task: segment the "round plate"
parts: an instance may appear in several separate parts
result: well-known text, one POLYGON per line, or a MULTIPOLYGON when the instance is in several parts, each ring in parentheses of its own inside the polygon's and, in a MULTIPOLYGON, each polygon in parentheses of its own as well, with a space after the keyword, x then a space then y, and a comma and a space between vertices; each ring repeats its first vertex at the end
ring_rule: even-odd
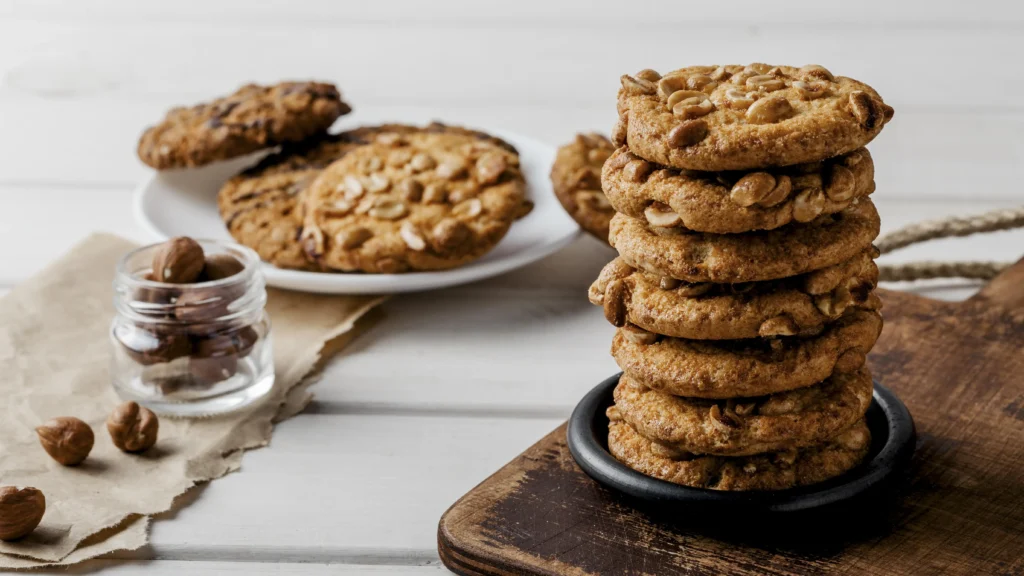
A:
POLYGON ((805 511, 845 502, 861 495, 889 485, 888 481, 909 462, 915 446, 915 432, 913 420, 903 403, 888 389, 875 382, 872 403, 866 415, 868 425, 872 435, 872 446, 864 462, 844 475, 819 484, 777 491, 732 492, 686 487, 644 475, 629 468, 614 458, 607 450, 608 420, 604 411, 613 404, 613 391, 621 374, 605 380, 586 395, 573 411, 569 421, 567 436, 568 446, 576 462, 591 477, 603 485, 638 499, 660 505, 710 506, 716 509, 735 508, 744 512, 781 513, 805 511))
MULTIPOLYGON (((555 156, 554 147, 522 135, 494 131, 493 133, 509 142, 519 150, 522 170, 527 183, 527 195, 536 205, 529 215, 513 224, 505 238, 491 251, 482 258, 464 266, 446 271, 396 274, 322 273, 287 270, 264 264, 266 283, 276 287, 311 292, 343 294, 379 294, 427 290, 457 285, 492 277, 535 262, 563 248, 578 236, 579 228, 559 205, 553 193, 548 174, 555 156)), ((232 240, 219 215, 216 199, 220 187, 231 177, 255 161, 257 154, 196 169, 158 172, 138 187, 135 196, 135 215, 142 226, 161 239, 184 235, 198 238, 232 240)))

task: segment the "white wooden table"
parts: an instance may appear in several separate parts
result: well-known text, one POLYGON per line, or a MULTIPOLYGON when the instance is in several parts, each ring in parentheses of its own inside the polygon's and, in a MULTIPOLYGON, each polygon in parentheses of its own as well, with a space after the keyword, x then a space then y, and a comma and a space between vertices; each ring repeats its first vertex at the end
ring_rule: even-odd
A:
MULTIPOLYGON (((384 0, 358 2, 233 0, 0 2, 0 292, 17 284, 94 230, 148 240, 131 218, 131 189, 147 172, 134 156, 137 134, 171 105, 192 103, 248 82, 317 77, 337 82, 356 110, 343 125, 392 120, 423 122, 434 118, 488 128, 509 128, 559 144, 579 130, 610 130, 619 75, 647 67, 664 69, 697 63, 816 63, 869 82, 897 109, 896 118, 871 148, 875 158, 883 232, 918 220, 1024 204, 1020 173, 1024 152, 1024 79, 1019 60, 1024 48, 1024 12, 1018 3, 864 0, 854 5, 803 0, 783 3, 754 0, 694 3, 648 0, 613 2, 522 0, 515 2, 384 0)), ((586 288, 613 252, 584 237, 558 255, 500 278, 450 290, 394 298, 384 306, 385 318, 329 365, 309 411, 277 427, 271 447, 247 454, 242 470, 192 493, 190 505, 154 524, 148 549, 88 564, 85 569, 112 573, 201 574, 424 574, 442 571, 435 549, 436 520, 453 501, 562 421, 584 392, 617 369, 608 354, 612 329, 585 297, 586 288)), ((883 259, 1017 259, 1024 248, 1024 232, 1006 232, 915 247, 883 259)), ((965 298, 978 286, 956 280, 900 285, 941 298, 965 298)))

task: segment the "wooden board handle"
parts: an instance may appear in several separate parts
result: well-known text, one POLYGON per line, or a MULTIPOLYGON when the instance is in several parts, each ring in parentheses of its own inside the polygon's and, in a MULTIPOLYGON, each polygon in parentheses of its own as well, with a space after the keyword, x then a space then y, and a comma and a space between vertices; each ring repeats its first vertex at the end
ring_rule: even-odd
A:
POLYGON ((967 301, 970 302, 982 302, 1006 308, 1024 308, 1024 258, 1022 258, 993 279, 976 294, 967 301))

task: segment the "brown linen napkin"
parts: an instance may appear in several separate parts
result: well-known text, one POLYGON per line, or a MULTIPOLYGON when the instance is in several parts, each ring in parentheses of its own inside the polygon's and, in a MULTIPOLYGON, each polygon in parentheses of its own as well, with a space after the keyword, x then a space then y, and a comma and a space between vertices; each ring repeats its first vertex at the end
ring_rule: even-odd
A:
POLYGON ((276 385, 266 401, 241 413, 199 420, 161 418, 158 445, 141 455, 123 454, 112 445, 105 427, 106 416, 120 401, 110 386, 108 329, 114 313, 112 283, 115 263, 136 245, 111 235, 94 235, 0 300, 0 485, 33 486, 44 492, 48 509, 37 531, 19 542, 0 542, 0 568, 29 568, 54 563, 77 562, 115 550, 135 549, 145 544, 148 518, 128 518, 134 515, 152 515, 169 509, 174 499, 196 483, 239 470, 244 450, 268 445, 274 422, 295 415, 308 401, 309 395, 299 383, 315 366, 325 343, 350 331, 357 319, 384 300, 375 296, 322 296, 270 289, 267 308, 273 326, 276 385), (63 467, 51 459, 40 446, 34 428, 56 416, 76 416, 91 425, 97 440, 88 460, 76 468, 63 467), (86 538, 121 524, 108 538, 86 538))

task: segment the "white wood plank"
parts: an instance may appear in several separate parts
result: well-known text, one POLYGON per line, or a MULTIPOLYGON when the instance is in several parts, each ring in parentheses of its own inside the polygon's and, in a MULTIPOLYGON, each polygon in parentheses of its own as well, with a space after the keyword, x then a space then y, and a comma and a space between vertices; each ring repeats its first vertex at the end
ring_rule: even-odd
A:
POLYGON ((560 423, 561 419, 526 419, 305 414, 277 426, 271 447, 247 454, 241 471, 200 488, 193 502, 173 515, 172 520, 154 522, 150 547, 157 558, 179 560, 241 559, 260 562, 426 563, 436 560, 436 526, 441 515, 456 499, 560 423))
POLYGON ((653 19, 640 23, 599 26, 552 26, 542 18, 519 25, 426 26, 416 23, 388 23, 377 26, 343 22, 320 27, 256 27, 228 18, 199 19, 194 22, 158 20, 125 23, 101 17, 85 21, 40 22, 6 19, 0 22, 0 37, 8 51, 2 61, 5 93, 51 96, 90 95, 119 101, 130 95, 156 97, 162 107, 212 96, 249 81, 269 82, 292 77, 324 77, 338 81, 356 106, 483 104, 602 105, 612 109, 619 76, 647 67, 664 70, 697 63, 761 61, 802 64, 810 57, 838 73, 866 80, 900 111, 941 108, 948 111, 1020 109, 1024 78, 1007 70, 1004 55, 1019 53, 1022 43, 1019 29, 999 27, 926 28, 910 26, 896 33, 882 26, 852 29, 809 26, 746 25, 727 21, 721 28, 653 19), (969 78, 984 78, 984 90, 955 71, 970 71, 969 78))
POLYGON ((1024 18, 1015 4, 998 0, 974 2, 888 2, 884 0, 861 0, 854 11, 848 4, 804 0, 766 3, 758 0, 735 0, 728 3, 706 2, 687 3, 684 8, 672 0, 638 0, 630 2, 627 10, 620 2, 582 0, 554 2, 543 0, 522 0, 510 3, 494 3, 481 10, 477 0, 448 0, 444 2, 424 2, 417 0, 377 0, 373 2, 338 2, 334 0, 317 0, 254 2, 240 0, 209 2, 202 0, 179 0, 172 4, 126 0, 35 0, 3 3, 0 13, 13 17, 43 19, 52 21, 97 19, 123 21, 147 21, 172 19, 181 22, 206 22, 223 18, 248 24, 308 24, 423 22, 463 25, 498 23, 511 26, 542 21, 574 26, 602 24, 645 23, 653 20, 676 24, 696 23, 729 26, 741 24, 770 24, 776 26, 802 26, 807 25, 876 27, 885 24, 911 26, 1009 26, 1019 24, 1024 18))
POLYGON ((246 575, 257 576, 285 574, 299 576, 333 575, 338 574, 346 576, 378 576, 384 574, 396 576, 436 576, 449 573, 439 562, 426 566, 364 565, 298 563, 240 561, 236 562, 179 561, 150 561, 94 560, 69 568, 33 571, 34 574, 53 574, 76 575, 95 574, 125 576, 142 575, 163 576, 178 576, 184 574, 191 576, 246 575))

